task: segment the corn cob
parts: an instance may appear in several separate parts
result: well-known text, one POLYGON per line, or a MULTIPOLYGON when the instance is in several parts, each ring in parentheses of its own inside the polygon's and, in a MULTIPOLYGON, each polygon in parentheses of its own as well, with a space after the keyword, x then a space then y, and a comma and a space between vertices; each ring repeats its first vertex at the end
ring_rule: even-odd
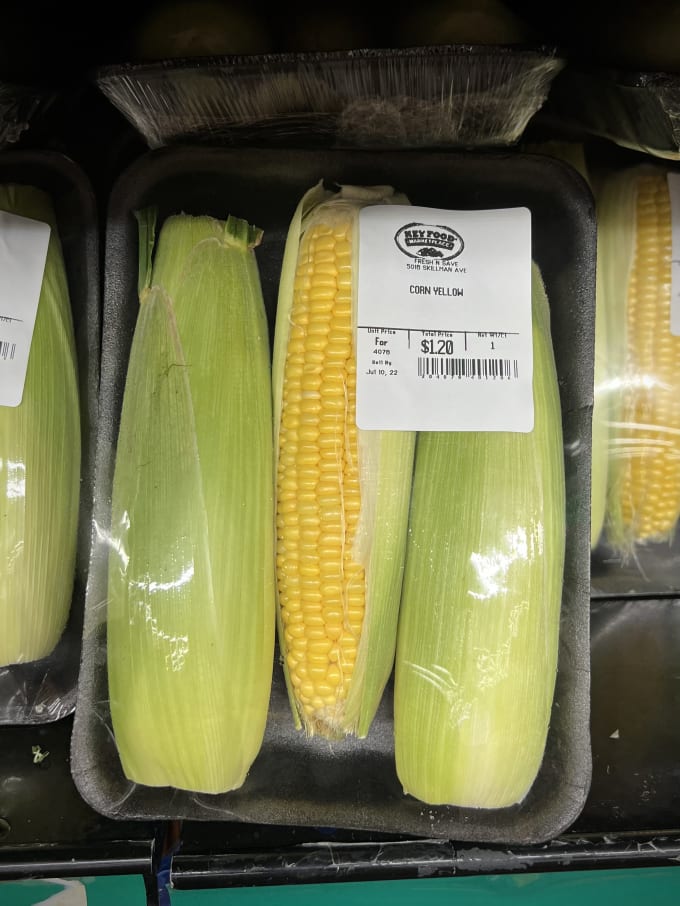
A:
POLYGON ((665 170, 645 166, 617 174, 605 181, 598 203, 599 250, 608 332, 608 373, 607 384, 611 427, 607 525, 608 541, 626 557, 639 543, 670 540, 680 514, 680 338, 670 333, 671 231, 670 201, 665 170))
POLYGON ((274 361, 275 442, 277 447, 277 557, 279 636, 289 694, 297 728, 332 738, 354 733, 363 738, 367 734, 392 667, 402 573, 414 440, 409 432, 358 431, 355 420, 356 388, 355 326, 358 211, 363 204, 407 202, 390 189, 345 187, 334 196, 319 186, 304 195, 291 224, 285 254, 277 316, 274 361))
POLYGON ((10 185, 0 187, 0 210, 51 224, 52 228, 21 404, 17 408, 0 407, 0 665, 34 661, 50 654, 58 642, 68 618, 73 590, 80 483, 81 436, 76 351, 67 279, 51 201, 39 190, 26 186, 10 185))
POLYGON ((139 313, 129 360, 115 465, 108 592, 108 678, 113 729, 124 772, 130 780, 151 786, 170 786, 211 794, 240 787, 261 745, 268 708, 273 662, 275 615, 273 544, 273 462, 269 352, 265 313, 254 251, 262 233, 235 217, 222 222, 209 218, 181 216, 168 218, 161 230, 151 276, 148 216, 141 218, 142 284, 139 313))
POLYGON ((555 685, 565 539, 565 487, 560 403, 550 335, 548 302, 536 267, 532 278, 535 427, 529 434, 501 432, 420 433, 417 440, 411 510, 395 669, 394 721, 396 770, 406 792, 425 802, 479 808, 500 808, 520 801, 532 785, 543 757, 555 685))

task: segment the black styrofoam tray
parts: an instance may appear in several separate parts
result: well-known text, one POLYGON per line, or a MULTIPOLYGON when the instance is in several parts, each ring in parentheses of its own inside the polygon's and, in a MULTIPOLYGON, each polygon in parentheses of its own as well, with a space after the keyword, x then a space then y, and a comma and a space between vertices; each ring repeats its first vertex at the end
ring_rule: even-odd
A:
POLYGON ((73 316, 78 366, 81 419, 81 482, 75 581, 69 621, 55 650, 47 658, 30 663, 0 667, 0 724, 39 723, 53 721, 73 712, 75 706, 81 645, 86 577, 91 545, 92 501, 94 478, 94 458, 98 408, 100 329, 100 300, 99 228, 94 193, 85 175, 73 161, 57 152, 36 150, 17 150, 0 153, 0 182, 27 184, 42 190, 50 197, 55 211, 66 270, 73 316))
POLYGON ((663 835, 680 834, 680 722, 675 718, 680 712, 680 598, 619 599, 593 601, 591 609, 592 692, 591 696, 593 781, 587 806, 577 823, 577 832, 597 831, 609 834, 634 833, 641 829, 663 835))
POLYGON ((230 212, 264 228, 264 240, 257 253, 270 327, 273 323, 283 247, 290 219, 302 193, 320 179, 357 184, 391 184, 407 194, 413 204, 464 209, 527 205, 533 216, 533 255, 542 269, 552 308, 552 320, 563 414, 567 495, 567 542, 557 685, 546 754, 536 783, 522 804, 498 811, 427 806, 403 794, 393 765, 392 688, 389 684, 368 738, 331 744, 318 738, 308 739, 294 729, 280 666, 276 661, 268 724, 262 749, 240 791, 214 796, 133 785, 122 774, 111 728, 106 675, 106 598, 107 546, 101 543, 93 552, 88 587, 82 663, 72 745, 72 771, 81 794, 98 811, 115 818, 177 818, 341 827, 465 840, 529 843, 552 839, 576 818, 584 803, 590 781, 589 694, 589 561, 590 433, 592 402, 595 238, 593 202, 585 183, 572 168, 546 157, 511 154, 465 155, 411 152, 321 151, 175 148, 149 153, 127 169, 114 188, 108 209, 99 433, 97 450, 95 519, 99 536, 107 537, 115 448, 130 345, 137 316, 138 238, 134 210, 156 204, 160 219, 180 211, 224 217, 230 212))

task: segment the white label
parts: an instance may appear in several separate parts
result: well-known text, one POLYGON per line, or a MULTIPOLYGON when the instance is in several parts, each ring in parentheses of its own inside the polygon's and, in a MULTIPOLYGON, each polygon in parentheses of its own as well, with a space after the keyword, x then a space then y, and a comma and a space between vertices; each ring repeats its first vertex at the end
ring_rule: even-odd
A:
POLYGON ((455 211, 409 206, 375 205, 363 208, 360 213, 357 331, 357 426, 362 429, 424 431, 498 431, 531 432, 534 420, 532 379, 533 361, 531 305, 531 213, 526 207, 487 211, 455 211))
POLYGON ((670 326, 671 334, 680 336, 680 173, 668 173, 668 182, 671 210, 672 234, 671 265, 671 321, 670 326))
POLYGON ((31 344, 46 261, 50 232, 48 224, 0 211, 0 406, 18 407, 22 399, 31 344))

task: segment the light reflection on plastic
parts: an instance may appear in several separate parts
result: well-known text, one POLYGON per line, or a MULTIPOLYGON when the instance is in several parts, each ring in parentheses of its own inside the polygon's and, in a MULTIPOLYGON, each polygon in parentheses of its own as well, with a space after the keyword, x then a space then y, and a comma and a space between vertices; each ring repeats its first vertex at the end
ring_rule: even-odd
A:
POLYGON ((543 524, 535 523, 528 528, 520 526, 505 535, 507 553, 496 549, 487 554, 475 552, 470 555, 470 562, 477 575, 478 584, 482 591, 468 590, 468 594, 478 600, 487 600, 506 590, 505 580, 510 567, 517 561, 527 561, 540 554, 543 546, 543 524), (537 545, 539 550, 533 550, 537 545))
MULTIPOLYGON (((121 560, 124 572, 128 571, 127 570, 130 558, 125 549, 122 538, 116 538, 108 532, 101 529, 95 521, 95 531, 98 542, 106 545, 116 551, 121 560)), ((121 520, 129 528, 129 518, 126 512, 121 520)))
POLYGON ((24 778, 20 776, 15 776, 9 775, 0 780, 0 789, 3 793, 10 794, 17 790, 21 789, 25 782, 24 778))
MULTIPOLYGON (((176 672, 183 668, 189 649, 189 635, 171 635, 159 627, 158 618, 153 614, 151 601, 145 600, 138 600, 138 611, 155 641, 162 644, 170 649, 165 657, 166 665, 171 671, 176 672)), ((129 619, 129 625, 132 626, 137 622, 132 612, 129 619)), ((138 587, 144 588, 144 584, 134 583, 138 587)))
POLYGON ((162 582, 150 581, 142 583, 133 582, 132 584, 137 587, 146 589, 151 594, 161 591, 169 591, 183 586, 189 583, 194 575, 194 567, 191 563, 177 578, 167 582, 162 582))
MULTIPOLYGON (((189 637, 185 635, 171 635, 159 628, 157 618, 153 615, 151 601, 141 599, 138 603, 144 623, 148 625, 154 638, 162 643, 169 643, 170 651, 166 658, 166 662, 172 671, 178 671, 183 668, 189 649, 189 637)), ((180 588, 192 581, 194 574, 194 563, 188 565, 178 577, 168 582, 138 581, 129 580, 129 587, 144 591, 150 594, 180 588)), ((125 573, 129 564, 130 558, 125 549, 123 539, 115 537, 95 523, 95 530, 97 541, 107 545, 115 551, 120 558, 125 573)), ((121 517, 120 524, 126 528, 131 525, 127 510, 121 517)), ((135 616, 130 614, 130 625, 135 624, 135 616)))
MULTIPOLYGON (((158 618, 154 613, 153 603, 147 598, 138 601, 138 608, 144 622, 147 626, 156 642, 161 643, 170 649, 165 658, 166 665, 171 671, 176 672, 182 670, 189 650, 189 635, 172 635, 163 630, 159 625, 158 618)), ((149 595, 159 591, 167 591, 180 588, 190 582, 194 575, 194 567, 191 563, 179 577, 172 581, 163 583, 152 581, 138 582, 130 581, 130 588, 135 588, 145 592, 149 595)), ((130 621, 131 626, 136 620, 131 614, 130 621)))
MULTIPOLYGON (((640 431, 649 431, 654 433, 671 435, 680 435, 680 429, 665 425, 655 424, 648 424, 637 422, 626 422, 608 421, 607 426, 611 428, 640 431)), ((648 438, 628 438, 619 439, 624 442, 633 443, 644 443, 648 442, 648 438)), ((676 442, 671 439, 663 442, 669 446, 676 442)), ((619 438, 614 440, 618 442, 619 438)))
POLYGON ((624 390, 642 389, 645 390, 662 389, 671 390, 671 386, 665 382, 661 382, 655 375, 640 373, 630 375, 613 377, 599 383, 596 389, 597 395, 624 390))
MULTIPOLYGON (((22 462, 16 462, 7 460, 6 464, 8 476, 5 491, 6 497, 10 499, 17 499, 25 497, 25 464, 22 462)), ((2 467, 2 460, 0 460, 0 467, 2 467)))
POLYGON ((455 679, 448 670, 441 665, 435 664, 430 668, 414 662, 407 662, 406 666, 412 670, 418 677, 432 686, 446 701, 449 712, 449 720, 452 726, 458 726, 470 718, 472 707, 472 702, 465 699, 463 691, 455 679))

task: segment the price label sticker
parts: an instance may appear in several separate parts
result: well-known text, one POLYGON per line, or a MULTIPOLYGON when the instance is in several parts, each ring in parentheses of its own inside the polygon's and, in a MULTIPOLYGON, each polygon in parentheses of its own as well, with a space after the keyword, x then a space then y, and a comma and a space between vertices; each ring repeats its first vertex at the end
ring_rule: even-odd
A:
POLYGON ((48 224, 0 211, 0 406, 15 407, 21 404, 45 266, 51 228, 48 224))
POLYGON ((531 213, 526 207, 472 212, 405 206, 376 205, 362 208, 359 219, 359 260, 357 314, 357 426, 367 430, 473 431, 531 432, 534 423, 531 294, 531 213))

